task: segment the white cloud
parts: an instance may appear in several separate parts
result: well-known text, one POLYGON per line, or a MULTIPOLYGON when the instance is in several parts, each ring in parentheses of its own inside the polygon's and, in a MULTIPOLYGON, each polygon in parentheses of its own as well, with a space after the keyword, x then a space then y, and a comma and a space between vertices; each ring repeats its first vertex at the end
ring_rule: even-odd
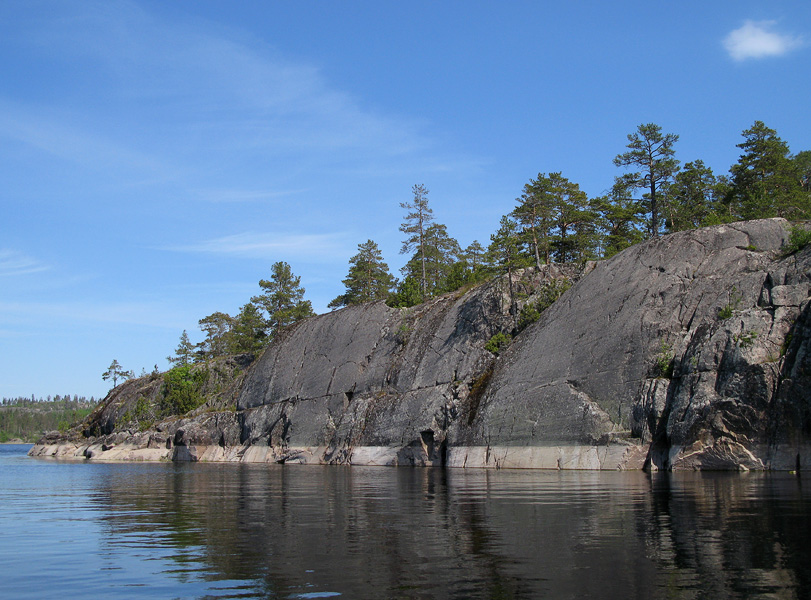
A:
POLYGON ((747 20, 741 27, 729 33, 724 39, 723 44, 730 56, 737 61, 783 55, 803 45, 803 39, 774 31, 775 21, 755 21, 747 20))
POLYGON ((16 276, 29 274, 44 271, 49 269, 49 267, 35 259, 13 250, 4 249, 0 249, 0 277, 16 276))
POLYGON ((254 258, 270 260, 293 256, 304 259, 326 260, 330 262, 336 259, 341 260, 351 252, 345 241, 345 235, 341 233, 319 234, 294 234, 245 232, 204 241, 196 244, 171 247, 170 250, 216 254, 247 258, 254 258))

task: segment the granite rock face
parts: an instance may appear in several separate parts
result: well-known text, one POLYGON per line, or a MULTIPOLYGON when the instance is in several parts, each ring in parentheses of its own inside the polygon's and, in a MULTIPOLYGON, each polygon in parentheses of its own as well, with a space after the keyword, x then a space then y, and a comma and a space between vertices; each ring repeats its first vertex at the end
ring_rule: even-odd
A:
POLYGON ((522 335, 503 357, 463 444, 517 446, 611 445, 624 441, 639 441, 650 468, 792 468, 810 463, 809 434, 811 395, 808 365, 809 284, 811 277, 809 250, 777 260, 787 236, 785 222, 775 219, 720 226, 666 236, 629 249, 600 264, 547 311, 533 329, 522 335))
POLYGON ((580 269, 569 265, 551 265, 514 276, 520 304, 512 309, 505 278, 409 309, 393 309, 381 303, 350 307, 301 322, 275 341, 262 355, 229 383, 227 395, 180 419, 166 419, 141 432, 126 428, 124 417, 132 415, 136 386, 142 397, 158 398, 160 383, 130 382, 114 390, 80 436, 44 439, 31 453, 117 458, 130 452, 134 458, 303 463, 419 465, 597 469, 797 469, 811 465, 811 248, 783 257, 788 224, 779 218, 681 232, 637 245, 609 259, 580 269), (484 347, 495 333, 515 332, 518 309, 535 301, 546 285, 562 278, 576 283, 497 357, 484 347))
MULTIPOLYGON (((494 357, 484 346, 494 334, 513 329, 516 315, 511 313, 506 281, 498 280, 460 295, 447 295, 410 309, 393 309, 382 303, 354 306, 300 323, 278 343, 271 346, 246 378, 236 407, 244 414, 243 444, 283 449, 279 460, 303 460, 300 449, 290 454, 289 448, 317 448, 318 460, 331 463, 368 463, 438 465, 447 463, 448 435, 463 417, 472 390, 483 373, 488 372, 494 357)), ((580 270, 571 266, 548 265, 539 272, 522 273, 515 283, 524 304, 534 301, 534 293, 552 280, 578 278, 580 270)))

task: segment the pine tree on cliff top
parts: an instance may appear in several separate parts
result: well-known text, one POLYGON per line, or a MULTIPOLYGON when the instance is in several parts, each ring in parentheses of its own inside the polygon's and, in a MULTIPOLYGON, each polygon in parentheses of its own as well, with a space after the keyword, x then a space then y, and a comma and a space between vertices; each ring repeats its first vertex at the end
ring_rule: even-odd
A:
POLYGON ((251 301, 267 313, 266 324, 269 338, 273 337, 283 328, 303 319, 314 315, 310 300, 304 300, 305 289, 300 285, 300 277, 294 275, 288 263, 281 261, 272 265, 271 280, 260 280, 259 285, 265 292, 252 298, 251 301))
POLYGON ((416 255, 420 264, 420 286, 423 299, 428 296, 427 283, 427 247, 426 232, 429 226, 433 221, 433 211, 428 205, 428 191, 422 183, 412 186, 413 200, 409 203, 401 203, 400 207, 408 211, 399 230, 408 236, 403 243, 400 253, 405 254, 416 249, 416 255))
POLYGON ((342 282, 346 289, 345 293, 332 300, 327 306, 331 308, 354 305, 388 298, 390 292, 395 282, 387 265, 383 260, 382 254, 375 242, 368 239, 366 242, 358 245, 358 253, 350 259, 350 268, 347 276, 342 282))
POLYGON ((660 233, 661 223, 660 217, 662 210, 660 203, 660 191, 672 178, 679 169, 679 161, 674 158, 673 146, 680 136, 674 134, 663 134, 659 125, 650 123, 638 125, 636 133, 628 134, 628 151, 616 156, 613 161, 616 166, 637 167, 641 170, 627 174, 627 182, 634 187, 648 190, 645 196, 649 215, 649 235, 656 238, 660 233))

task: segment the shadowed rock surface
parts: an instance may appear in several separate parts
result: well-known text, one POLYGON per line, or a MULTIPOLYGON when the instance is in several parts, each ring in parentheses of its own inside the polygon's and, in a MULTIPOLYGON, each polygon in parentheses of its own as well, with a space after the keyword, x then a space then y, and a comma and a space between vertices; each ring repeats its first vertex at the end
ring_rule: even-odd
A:
POLYGON ((596 469, 636 468, 669 469, 796 469, 811 465, 810 248, 784 258, 788 224, 778 218, 677 233, 638 245, 582 271, 571 265, 552 265, 515 275, 521 306, 531 304, 551 281, 565 279, 577 282, 498 357, 484 348, 494 333, 514 331, 517 314, 511 308, 504 277, 463 293, 447 295, 410 309, 394 309, 378 303, 350 307, 304 321, 284 333, 255 361, 240 356, 198 367, 216 372, 207 378, 207 403, 186 417, 133 423, 133 416, 161 402, 160 376, 127 382, 114 390, 81 430, 43 439, 32 454, 118 459, 154 459, 361 464, 385 464, 596 469))

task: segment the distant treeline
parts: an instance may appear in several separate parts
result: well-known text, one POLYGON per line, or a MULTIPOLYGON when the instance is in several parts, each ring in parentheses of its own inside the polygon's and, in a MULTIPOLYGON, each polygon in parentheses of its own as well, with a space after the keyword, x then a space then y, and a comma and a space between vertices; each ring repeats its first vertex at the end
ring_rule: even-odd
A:
POLYGON ((88 416, 97 405, 95 398, 75 395, 56 396, 45 399, 32 397, 3 398, 0 408, 0 443, 17 439, 31 443, 35 442, 46 432, 56 430, 65 431, 88 416))

